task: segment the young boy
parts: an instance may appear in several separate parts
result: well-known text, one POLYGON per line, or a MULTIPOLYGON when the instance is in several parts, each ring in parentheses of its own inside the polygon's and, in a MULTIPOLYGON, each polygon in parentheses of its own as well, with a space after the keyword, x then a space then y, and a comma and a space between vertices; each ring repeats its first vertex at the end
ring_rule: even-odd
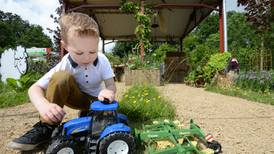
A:
POLYGON ((87 111, 92 100, 100 100, 109 99, 110 101, 114 100, 116 89, 115 83, 113 78, 114 74, 110 64, 107 58, 102 53, 98 53, 99 32, 97 23, 87 15, 79 13, 69 13, 61 16, 59 22, 61 29, 61 46, 68 52, 57 65, 53 68, 34 84, 30 88, 28 92, 30 99, 40 114, 40 122, 34 125, 32 129, 22 136, 13 140, 9 145, 11 148, 23 151, 33 150, 38 145, 50 139, 53 130, 62 120, 65 115, 63 108, 64 105, 76 109, 83 111, 87 111), (105 88, 100 87, 102 82, 104 82, 105 88))

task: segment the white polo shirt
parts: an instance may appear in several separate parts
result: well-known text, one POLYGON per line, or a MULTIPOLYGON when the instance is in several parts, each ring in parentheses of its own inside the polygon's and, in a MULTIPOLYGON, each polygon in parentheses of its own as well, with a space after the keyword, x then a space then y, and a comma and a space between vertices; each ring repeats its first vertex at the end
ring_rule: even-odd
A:
POLYGON ((62 71, 67 71, 72 75, 73 75, 81 91, 86 93, 92 96, 96 96, 97 97, 99 93, 102 89, 102 85, 103 81, 114 77, 115 76, 109 61, 106 56, 102 53, 98 52, 98 54, 97 58, 94 62, 86 66, 81 66, 74 62, 70 56, 69 53, 65 55, 59 63, 42 77, 38 80, 36 84, 40 87, 44 89, 46 89, 52 76, 55 72, 62 71))

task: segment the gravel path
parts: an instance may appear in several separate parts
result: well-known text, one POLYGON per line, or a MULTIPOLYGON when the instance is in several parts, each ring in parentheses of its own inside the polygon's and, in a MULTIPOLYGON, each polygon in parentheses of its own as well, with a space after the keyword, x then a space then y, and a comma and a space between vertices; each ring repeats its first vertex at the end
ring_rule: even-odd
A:
MULTIPOLYGON (((189 120, 192 118, 206 133, 209 132, 222 144, 224 153, 233 154, 239 153, 262 154, 274 154, 274 106, 253 102, 238 98, 208 92, 201 88, 195 88, 180 84, 168 84, 159 88, 160 92, 168 99, 170 99, 176 107, 177 117, 179 119, 188 127, 189 120)), ((0 154, 14 154, 16 152, 6 148, 7 143, 13 138, 21 135, 25 131, 31 128, 31 127, 38 119, 38 115, 30 102, 22 105, 4 109, 0 109, 0 120, 1 124, 0 129, 0 154)), ((67 115, 65 120, 75 117, 77 115, 77 111, 66 108, 67 115)), ((118 100, 126 89, 123 83, 117 83, 118 91, 118 100)))

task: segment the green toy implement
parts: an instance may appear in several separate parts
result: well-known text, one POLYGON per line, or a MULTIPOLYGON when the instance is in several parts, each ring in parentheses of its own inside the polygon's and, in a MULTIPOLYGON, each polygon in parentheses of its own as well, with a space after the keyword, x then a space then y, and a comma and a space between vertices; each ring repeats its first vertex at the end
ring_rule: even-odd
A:
POLYGON ((135 135, 137 138, 137 140, 141 146, 145 147, 145 153, 154 154, 174 154, 172 153, 181 154, 214 154, 221 153, 221 145, 217 141, 213 140, 212 135, 207 135, 202 131, 198 125, 193 122, 193 120, 190 120, 190 128, 186 129, 183 129, 179 121, 173 121, 165 120, 163 121, 154 121, 152 125, 143 125, 143 130, 135 130, 135 135))

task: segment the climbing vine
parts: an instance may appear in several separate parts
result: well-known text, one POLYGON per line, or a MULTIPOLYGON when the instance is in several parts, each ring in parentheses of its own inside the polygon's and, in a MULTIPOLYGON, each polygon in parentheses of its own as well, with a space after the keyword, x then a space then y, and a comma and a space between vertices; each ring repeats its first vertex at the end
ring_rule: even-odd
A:
POLYGON ((138 44, 140 47, 141 43, 144 43, 144 47, 145 49, 149 49, 151 46, 150 40, 151 28, 151 18, 156 15, 152 9, 149 5, 144 5, 144 10, 142 13, 141 6, 141 2, 132 2, 128 0, 121 0, 121 5, 120 10, 127 13, 134 13, 134 16, 137 22, 137 26, 135 29, 135 34, 139 42, 138 44))

